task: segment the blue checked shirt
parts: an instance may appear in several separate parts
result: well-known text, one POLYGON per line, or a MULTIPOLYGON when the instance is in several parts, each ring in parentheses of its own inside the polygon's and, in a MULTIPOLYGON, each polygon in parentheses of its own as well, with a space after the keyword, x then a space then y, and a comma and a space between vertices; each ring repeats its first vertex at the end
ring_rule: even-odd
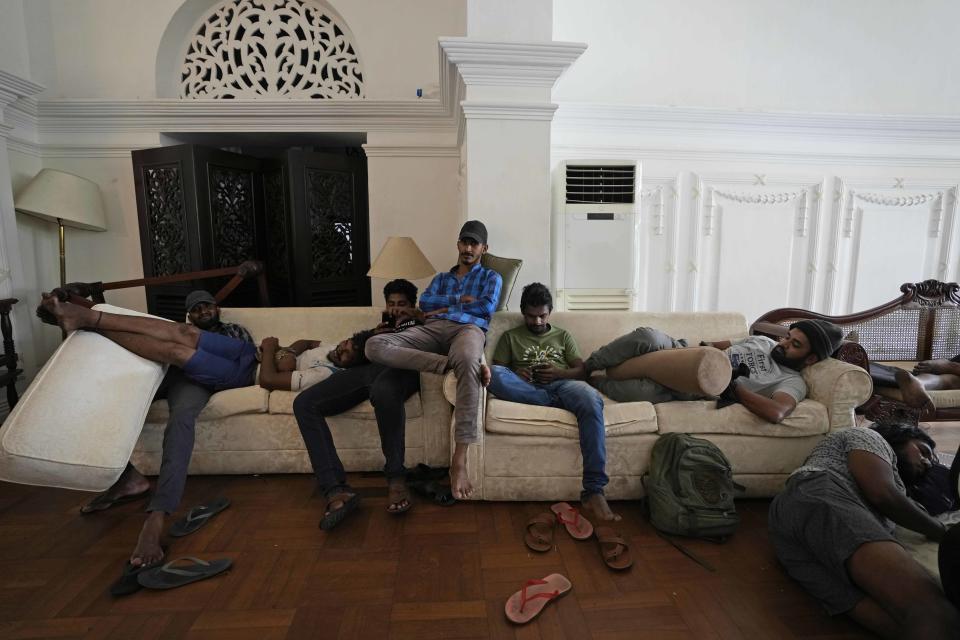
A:
POLYGON ((457 266, 453 267, 450 271, 437 274, 420 297, 420 307, 425 313, 446 307, 448 311, 432 316, 464 324, 473 324, 486 331, 489 327, 490 318, 496 309, 500 296, 502 284, 501 276, 495 271, 482 267, 478 262, 461 280, 456 277, 457 266), (460 304, 460 296, 471 296, 475 298, 474 302, 460 304))

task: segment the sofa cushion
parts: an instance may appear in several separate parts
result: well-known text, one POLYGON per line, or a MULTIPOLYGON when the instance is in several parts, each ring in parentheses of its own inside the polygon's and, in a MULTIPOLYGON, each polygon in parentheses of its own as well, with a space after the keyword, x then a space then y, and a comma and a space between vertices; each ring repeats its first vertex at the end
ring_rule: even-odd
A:
MULTIPOLYGON (((579 431, 576 417, 573 413, 559 408, 535 406, 501 400, 490 396, 487 405, 485 430, 490 433, 517 435, 528 435, 579 439, 579 431)), ((646 433, 657 433, 657 423, 653 405, 647 402, 620 403, 604 398, 604 418, 606 437, 613 437, 646 433)))
MULTIPOLYGON (((250 386, 226 390, 213 394, 197 419, 201 421, 219 419, 235 415, 246 414, 266 413, 268 406, 268 391, 258 386, 250 386)), ((146 420, 151 423, 166 422, 169 417, 169 406, 167 400, 157 400, 151 404, 146 420)))
MULTIPOLYGON (((936 408, 940 409, 955 408, 960 407, 960 390, 930 390, 928 392, 936 408)), ((898 388, 874 386, 875 393, 902 402, 903 398, 902 394, 898 388)))
POLYGON ((659 433, 728 434, 773 437, 801 437, 824 434, 829 430, 829 420, 826 408, 818 402, 808 399, 799 403, 791 415, 780 424, 772 424, 753 414, 739 403, 717 410, 715 401, 690 401, 659 403, 655 407, 659 433))
MULTIPOLYGON (((283 391, 271 391, 269 399, 269 414, 293 414, 293 402, 299 392, 283 391)), ((374 409, 370 402, 366 400, 339 415, 360 419, 375 420, 374 409)), ((405 402, 406 419, 422 417, 422 410, 419 393, 415 393, 405 402)))

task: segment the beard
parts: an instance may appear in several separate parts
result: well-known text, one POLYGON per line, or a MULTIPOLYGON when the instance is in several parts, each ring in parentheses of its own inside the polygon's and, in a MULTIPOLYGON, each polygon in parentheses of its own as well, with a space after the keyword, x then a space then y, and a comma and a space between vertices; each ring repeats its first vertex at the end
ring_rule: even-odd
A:
POLYGON ((208 318, 200 319, 196 320, 193 324, 198 328, 202 330, 208 330, 216 326, 219 322, 219 315, 215 314, 208 318))
POLYGON ((787 358, 784 347, 778 345, 772 349, 771 354, 772 359, 778 364, 785 367, 798 371, 802 369, 804 365, 805 357, 795 358, 787 358))

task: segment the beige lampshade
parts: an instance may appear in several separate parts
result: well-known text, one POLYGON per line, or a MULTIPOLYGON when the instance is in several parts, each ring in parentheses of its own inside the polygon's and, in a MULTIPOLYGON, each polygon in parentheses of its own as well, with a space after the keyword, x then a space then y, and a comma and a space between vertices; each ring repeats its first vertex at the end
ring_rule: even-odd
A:
POLYGON ((389 237, 366 275, 372 277, 386 279, 402 278, 412 280, 430 277, 435 274, 436 270, 423 254, 415 242, 411 237, 389 237))
POLYGON ((15 198, 15 209, 19 212, 55 222, 59 219, 66 226, 89 230, 106 231, 106 220, 101 195, 98 185, 91 181, 75 175, 52 169, 42 169, 15 198))

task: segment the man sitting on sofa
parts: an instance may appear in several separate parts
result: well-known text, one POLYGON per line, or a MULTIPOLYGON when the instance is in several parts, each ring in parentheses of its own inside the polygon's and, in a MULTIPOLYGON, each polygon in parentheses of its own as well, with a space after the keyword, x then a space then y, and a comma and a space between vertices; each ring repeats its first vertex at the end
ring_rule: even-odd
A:
POLYGON ((581 503, 592 520, 620 520, 619 516, 611 511, 604 496, 604 488, 609 481, 605 471, 605 435, 602 396, 583 380, 585 367, 575 340, 568 332, 548 323, 553 308, 551 291, 542 283, 532 283, 523 288, 520 304, 524 324, 502 334, 494 350, 492 373, 489 391, 499 399, 526 404, 561 408, 574 413, 578 420, 580 445, 583 461, 581 503))
MULTIPOLYGON (((823 320, 803 320, 790 325, 789 334, 778 342, 765 336, 752 336, 736 341, 722 341, 702 344, 723 350, 728 357, 735 372, 749 370, 749 375, 735 377, 723 394, 722 400, 738 402, 754 414, 771 423, 779 423, 789 416, 808 392, 800 370, 805 367, 827 358, 839 347, 843 334, 839 327, 823 320)), ((615 366, 631 358, 658 350, 682 348, 687 346, 685 341, 675 339, 656 329, 639 328, 594 352, 585 362, 587 373, 615 366)), ((650 379, 611 380, 603 376, 596 376, 587 379, 608 397, 621 402, 644 401, 655 403, 676 400, 692 400, 700 397, 677 392, 650 379)))
POLYGON ((425 323, 399 333, 374 336, 366 344, 366 355, 370 360, 390 367, 438 373, 453 369, 457 377, 457 388, 455 414, 455 449, 450 469, 451 490, 455 499, 468 498, 472 492, 466 468, 467 447, 478 440, 478 414, 481 385, 489 383, 489 368, 481 363, 487 330, 501 293, 502 279, 498 273, 481 265, 481 257, 487 250, 487 229, 482 222, 471 220, 462 225, 457 241, 458 263, 448 271, 437 274, 420 298, 420 310, 404 310, 400 316, 422 318, 425 323))
MULTIPOLYGON (((364 350, 367 340, 377 332, 391 332, 395 323, 383 323, 374 330, 361 332, 342 342, 325 356, 337 369, 316 372, 324 378, 315 382, 294 399, 293 410, 320 488, 327 500, 326 511, 320 523, 322 529, 329 530, 338 524, 359 505, 359 496, 349 487, 344 469, 335 447, 326 418, 343 412, 368 399, 373 406, 385 461, 384 470, 388 486, 388 512, 392 514, 404 513, 412 506, 405 480, 405 401, 419 389, 420 374, 415 370, 389 368, 366 360, 364 350)), ((418 289, 409 281, 400 279, 389 282, 383 289, 386 306, 386 314, 395 319, 400 311, 415 308, 418 289)), ((265 364, 270 358, 270 345, 264 345, 263 358, 265 364)), ((302 379, 286 388, 296 390, 304 388, 302 379)), ((297 372, 301 378, 308 372, 297 372)))
MULTIPOLYGON (((176 511, 182 497, 194 444, 196 419, 215 390, 252 385, 256 351, 250 333, 240 325, 220 322, 220 309, 214 297, 206 291, 194 291, 187 296, 185 306, 191 325, 150 318, 103 313, 76 304, 62 303, 54 296, 45 293, 40 307, 48 312, 64 330, 86 329, 94 330, 140 356, 171 365, 155 396, 169 400, 169 416, 164 434, 161 465, 153 495, 147 507, 148 515, 130 560, 133 566, 157 564, 163 557, 160 541, 166 515, 176 511)), ((130 463, 114 485, 82 508, 81 513, 92 513, 148 495, 150 482, 130 463)))

